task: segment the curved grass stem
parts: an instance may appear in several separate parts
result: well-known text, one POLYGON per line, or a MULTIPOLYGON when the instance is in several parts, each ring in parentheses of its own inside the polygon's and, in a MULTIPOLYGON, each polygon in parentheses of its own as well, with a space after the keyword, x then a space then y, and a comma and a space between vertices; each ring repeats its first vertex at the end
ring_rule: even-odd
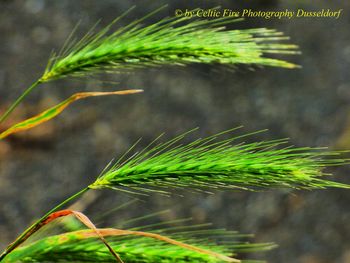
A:
POLYGON ((40 223, 46 219, 49 215, 58 210, 68 203, 77 198, 90 189, 86 187, 65 200, 53 208, 44 215, 22 233, 14 242, 10 244, 0 256, 0 261, 1 261, 12 251, 26 240, 36 229, 40 224, 40 223))
POLYGON ((23 101, 25 97, 33 91, 41 82, 40 80, 37 80, 19 96, 16 100, 0 118, 0 124, 8 118, 8 117, 17 106, 23 101))

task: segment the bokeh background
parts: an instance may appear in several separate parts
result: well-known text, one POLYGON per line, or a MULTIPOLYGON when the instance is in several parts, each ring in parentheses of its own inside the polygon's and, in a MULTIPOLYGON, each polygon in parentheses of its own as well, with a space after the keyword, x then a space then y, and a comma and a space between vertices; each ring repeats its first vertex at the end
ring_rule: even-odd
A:
MULTIPOLYGON (((135 4, 135 9, 119 23, 124 25, 165 4, 169 5, 146 22, 151 23, 164 16, 173 15, 176 8, 212 7, 217 6, 239 10, 246 7, 262 10, 280 10, 302 8, 312 10, 344 8, 342 15, 338 20, 322 18, 284 19, 249 19, 233 26, 240 28, 267 27, 279 29, 292 38, 291 42, 299 45, 303 55, 283 57, 304 67, 297 70, 240 67, 232 71, 222 68, 198 65, 181 68, 168 67, 138 70, 130 74, 103 78, 118 83, 108 84, 93 80, 86 81, 62 80, 40 86, 13 115, 13 120, 19 120, 38 112, 78 91, 87 90, 106 90, 128 88, 140 88, 145 90, 144 94, 121 97, 95 98, 76 103, 58 118, 29 132, 16 135, 0 143, 0 248, 4 248, 12 240, 31 222, 68 196, 90 183, 111 159, 120 155, 139 138, 144 138, 139 146, 145 145, 162 132, 166 132, 165 139, 198 126, 200 131, 191 137, 207 135, 244 124, 239 134, 264 129, 270 130, 246 140, 257 140, 289 137, 294 146, 327 146, 333 149, 350 149, 350 76, 349 72, 350 54, 350 2, 321 0, 299 1, 292 0, 246 1, 145 1, 87 0, 83 1, 1 0, 0 5, 0 110, 4 108, 42 73, 52 49, 59 49, 78 21, 82 21, 76 35, 80 36, 101 18, 100 28, 135 4)), ((271 262, 297 262, 301 263, 350 262, 350 192, 342 190, 302 191, 271 190, 262 192, 219 192, 214 195, 178 191, 171 199, 160 196, 141 197, 142 202, 131 204, 121 212, 106 219, 105 224, 168 209, 169 213, 159 215, 159 221, 192 216, 194 223, 212 222, 214 226, 254 234, 257 242, 277 242, 279 248, 259 256, 271 262)), ((105 190, 81 205, 92 218, 135 197, 105 190)), ((331 169, 337 181, 350 183, 350 167, 331 169)))

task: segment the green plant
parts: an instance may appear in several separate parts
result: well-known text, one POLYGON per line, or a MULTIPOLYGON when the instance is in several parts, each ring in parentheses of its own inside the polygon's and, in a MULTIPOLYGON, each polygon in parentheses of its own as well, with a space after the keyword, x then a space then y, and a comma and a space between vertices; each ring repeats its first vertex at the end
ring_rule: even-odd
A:
MULTIPOLYGON (((131 193, 149 193, 156 192, 168 195, 172 188, 187 188, 202 189, 223 188, 243 190, 252 190, 260 188, 283 187, 302 189, 309 189, 333 187, 349 189, 349 185, 323 180, 323 167, 343 164, 348 161, 339 156, 341 152, 329 152, 319 149, 284 147, 286 140, 276 140, 245 144, 239 143, 239 139, 246 135, 225 139, 217 139, 233 131, 229 131, 186 144, 180 142, 187 133, 179 136, 165 143, 158 143, 159 137, 145 149, 136 154, 132 154, 133 147, 115 163, 108 166, 95 181, 48 212, 22 233, 0 256, 0 261, 9 262, 17 261, 30 262, 55 261, 85 261, 102 262, 115 260, 129 262, 241 262, 234 257, 237 252, 270 249, 274 244, 250 244, 244 243, 218 244, 210 240, 211 234, 235 239, 236 233, 220 230, 180 231, 174 232, 166 228, 146 232, 136 229, 99 229, 82 213, 61 208, 89 190, 97 190, 103 188, 110 188, 131 193), (52 223, 55 219, 72 215, 90 229, 86 230, 73 229, 62 234, 48 236, 19 248, 19 246, 40 229, 52 223)), ((166 65, 185 65, 193 63, 222 64, 228 66, 247 64, 293 68, 298 66, 288 62, 267 57, 268 53, 291 54, 298 53, 296 45, 278 43, 286 39, 281 33, 267 29, 226 30, 225 25, 240 19, 224 18, 209 20, 188 21, 188 18, 167 18, 149 26, 142 26, 138 20, 123 28, 112 32, 113 23, 98 33, 89 32, 77 43, 69 39, 60 53, 53 54, 42 76, 27 89, 0 118, 0 122, 4 122, 22 100, 41 84, 61 78, 80 77, 98 73, 113 73, 143 67, 166 65)), ((76 100, 92 96, 111 95, 121 95, 141 92, 141 90, 127 90, 129 91, 79 93, 75 94, 61 103, 34 117, 14 125, 0 134, 0 140, 14 133, 32 128, 55 117, 71 103, 76 100)))

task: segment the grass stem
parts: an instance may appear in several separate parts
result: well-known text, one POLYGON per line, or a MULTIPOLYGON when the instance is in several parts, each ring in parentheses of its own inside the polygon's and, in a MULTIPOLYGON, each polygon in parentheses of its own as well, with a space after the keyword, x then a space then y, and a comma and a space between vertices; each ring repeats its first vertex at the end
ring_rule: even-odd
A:
POLYGON ((90 189, 86 187, 65 200, 53 208, 23 232, 14 242, 10 244, 0 256, 0 261, 2 261, 5 257, 7 255, 22 243, 27 239, 40 224, 40 223, 46 219, 49 215, 58 210, 68 203, 80 196, 84 193, 90 189))
POLYGON ((38 81, 34 82, 29 88, 24 91, 10 107, 0 118, 0 124, 7 119, 7 118, 12 112, 24 99, 32 90, 38 86, 41 82, 39 79, 38 81))

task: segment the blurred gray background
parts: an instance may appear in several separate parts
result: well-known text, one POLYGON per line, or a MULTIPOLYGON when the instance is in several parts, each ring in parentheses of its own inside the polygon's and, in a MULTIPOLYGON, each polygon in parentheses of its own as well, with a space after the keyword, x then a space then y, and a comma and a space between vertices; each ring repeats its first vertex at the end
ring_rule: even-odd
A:
MULTIPOLYGON (((345 9, 338 20, 322 18, 282 20, 249 19, 233 26, 238 28, 267 27, 279 29, 292 38, 291 42, 299 45, 303 55, 283 57, 303 66, 298 70, 241 67, 233 71, 222 68, 199 65, 182 68, 169 67, 139 70, 127 75, 117 75, 105 78, 119 83, 111 85, 94 80, 85 81, 62 80, 40 86, 13 115, 13 120, 20 120, 62 100, 77 91, 140 88, 146 91, 142 94, 120 97, 94 98, 78 102, 58 118, 29 132, 16 135, 0 143, 0 248, 4 248, 12 240, 30 223, 62 200, 90 183, 113 157, 118 157, 139 138, 143 138, 140 147, 147 144, 160 133, 166 132, 166 138, 199 126, 199 132, 191 137, 203 136, 241 125, 245 125, 238 134, 269 128, 268 132, 257 135, 247 141, 291 137, 291 144, 299 146, 328 146, 333 149, 350 149, 350 76, 349 72, 350 54, 350 1, 297 1, 291 0, 245 1, 147 1, 87 0, 83 1, 0 0, 0 106, 2 110, 41 74, 52 49, 59 49, 78 21, 82 21, 77 33, 81 37, 97 20, 102 19, 101 26, 105 25, 135 4, 135 10, 119 24, 124 25, 167 3, 168 7, 146 21, 151 23, 162 17, 173 15, 176 8, 212 7, 217 6, 239 10, 245 7, 263 10, 280 10, 302 8, 315 11, 322 8, 345 9)), ((272 262, 297 262, 301 263, 350 262, 350 192, 342 190, 304 191, 270 190, 256 193, 238 192, 221 192, 211 195, 177 191, 182 197, 165 198, 157 195, 141 198, 144 202, 133 204, 105 222, 105 224, 166 209, 172 210, 165 216, 160 216, 160 220, 187 217, 193 217, 193 223, 213 222, 214 226, 255 234, 254 242, 276 242, 280 248, 258 256, 272 262)), ((97 214, 117 206, 135 197, 104 190, 86 209, 86 213, 93 218, 97 214)), ((335 175, 335 180, 350 184, 349 167, 330 169, 335 175)))

